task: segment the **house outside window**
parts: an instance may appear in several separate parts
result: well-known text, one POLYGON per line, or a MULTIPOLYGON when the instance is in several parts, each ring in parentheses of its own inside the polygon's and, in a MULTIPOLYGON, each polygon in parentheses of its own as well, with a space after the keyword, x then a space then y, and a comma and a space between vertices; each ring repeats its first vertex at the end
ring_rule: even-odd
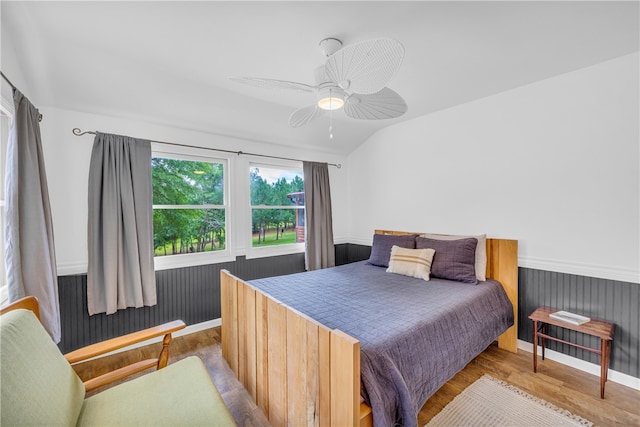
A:
POLYGON ((227 233, 228 229, 228 199, 226 187, 227 164, 225 160, 183 155, 154 153, 152 161, 153 201, 154 246, 156 265, 161 258, 179 257, 214 256, 218 254, 228 255, 227 233))
POLYGON ((305 204, 305 196, 304 191, 300 192, 295 192, 287 194, 287 196, 291 201, 291 202, 297 206, 301 206, 304 207, 300 209, 296 209, 295 214, 295 223, 296 239, 296 243, 303 243, 305 239, 305 212, 304 208, 305 204))
POLYGON ((296 168, 268 165, 250 164, 250 172, 251 236, 251 248, 267 248, 276 246, 295 245, 301 246, 304 241, 304 178, 301 168, 296 168))

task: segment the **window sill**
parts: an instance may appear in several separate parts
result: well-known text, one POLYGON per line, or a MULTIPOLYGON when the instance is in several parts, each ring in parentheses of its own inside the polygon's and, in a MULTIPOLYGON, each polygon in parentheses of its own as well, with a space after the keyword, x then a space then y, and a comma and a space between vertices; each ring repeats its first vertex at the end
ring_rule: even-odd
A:
MULTIPOLYGON (((246 259, 262 258, 300 253, 304 253, 305 249, 304 243, 294 244, 261 248, 252 248, 245 251, 240 250, 232 255, 230 250, 215 252, 163 256, 154 258, 154 266, 156 271, 212 264, 217 264, 227 262, 235 262, 237 256, 245 255, 246 259)), ((87 274, 87 265, 85 261, 78 263, 69 263, 57 266, 57 270, 58 276, 74 275, 81 274, 87 274)))
POLYGON ((300 253, 305 253, 305 243, 297 243, 295 244, 290 244, 279 246, 274 246, 259 248, 250 248, 246 250, 246 259, 250 259, 270 257, 282 255, 286 255, 300 253))
POLYGON ((170 269, 187 267, 235 261, 235 256, 231 255, 229 250, 224 251, 174 255, 163 256, 154 258, 155 271, 166 270, 170 269))

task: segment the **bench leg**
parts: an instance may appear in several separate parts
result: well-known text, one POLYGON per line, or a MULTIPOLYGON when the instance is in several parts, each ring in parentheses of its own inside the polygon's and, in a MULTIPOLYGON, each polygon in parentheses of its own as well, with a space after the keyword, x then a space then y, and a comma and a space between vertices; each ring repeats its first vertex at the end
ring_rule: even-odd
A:
POLYGON ((605 384, 608 379, 608 369, 610 353, 610 345, 611 341, 603 339, 601 339, 601 363, 600 386, 600 393, 601 399, 604 399, 605 388, 605 384))
POLYGON ((538 338, 537 334, 538 328, 538 322, 534 320, 533 343, 533 370, 535 374, 537 371, 537 348, 538 338))

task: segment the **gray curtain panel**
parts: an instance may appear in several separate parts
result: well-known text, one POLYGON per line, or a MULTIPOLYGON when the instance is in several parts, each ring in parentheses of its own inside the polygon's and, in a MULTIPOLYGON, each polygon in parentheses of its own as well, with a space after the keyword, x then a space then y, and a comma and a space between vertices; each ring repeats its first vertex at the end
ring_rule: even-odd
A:
POLYGON ((333 237, 331 198, 328 165, 325 163, 303 162, 305 203, 306 225, 306 232, 305 243, 306 247, 305 256, 306 269, 310 271, 335 266, 335 251, 333 237))
POLYGON ((87 287, 88 309, 90 315, 101 313, 112 314, 118 310, 133 307, 151 306, 156 304, 156 291, 154 265, 151 160, 151 146, 149 141, 118 135, 98 133, 95 138, 91 159, 89 176, 88 233, 88 277, 87 287))
POLYGON ((28 295, 34 296, 38 299, 42 324, 56 343, 60 341, 61 335, 56 263, 53 228, 38 116, 38 111, 19 90, 14 90, 15 113, 7 147, 7 164, 5 180, 6 192, 6 231, 5 235, 6 261, 9 300, 12 302, 28 295))

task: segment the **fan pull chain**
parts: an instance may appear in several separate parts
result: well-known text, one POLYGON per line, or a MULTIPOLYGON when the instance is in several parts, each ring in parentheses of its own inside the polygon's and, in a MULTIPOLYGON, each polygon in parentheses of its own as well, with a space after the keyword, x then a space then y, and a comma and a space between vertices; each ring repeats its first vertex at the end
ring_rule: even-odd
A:
POLYGON ((332 105, 333 101, 332 89, 329 89, 330 104, 330 108, 329 113, 330 114, 329 121, 329 139, 333 139, 332 127, 333 107, 332 105))
POLYGON ((332 111, 330 111, 330 115, 329 132, 329 139, 333 139, 332 126, 332 111))

